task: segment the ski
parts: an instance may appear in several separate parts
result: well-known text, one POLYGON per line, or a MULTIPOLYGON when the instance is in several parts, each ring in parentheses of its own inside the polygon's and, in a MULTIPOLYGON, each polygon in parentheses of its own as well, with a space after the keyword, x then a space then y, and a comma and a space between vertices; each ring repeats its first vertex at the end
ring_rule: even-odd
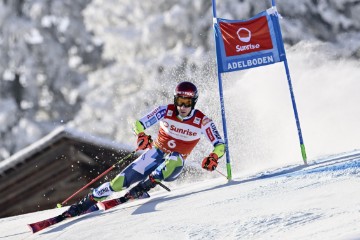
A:
POLYGON ((35 233, 48 227, 58 223, 61 222, 66 219, 66 218, 61 215, 58 215, 58 216, 51 218, 47 219, 34 223, 28 224, 28 225, 33 233, 35 233))
MULTIPOLYGON (((37 222, 29 224, 28 225, 33 233, 35 233, 51 226, 61 222, 67 219, 72 218, 70 217, 66 217, 61 214, 60 215, 50 218, 37 222)), ((79 215, 82 215, 97 211, 99 210, 99 208, 96 204, 89 209, 85 212, 79 215)))
POLYGON ((114 207, 126 202, 128 200, 124 197, 119 197, 121 198, 117 198, 108 200, 101 202, 101 205, 104 210, 107 210, 114 207))
MULTIPOLYGON (((80 216, 86 214, 97 211, 101 209, 103 210, 107 210, 114 207, 127 202, 128 200, 133 199, 128 197, 128 195, 126 195, 121 197, 100 202, 99 202, 91 207, 85 212, 81 214, 80 215, 80 216)), ((34 223, 28 224, 28 225, 33 233, 35 233, 51 226, 73 217, 66 217, 61 214, 60 215, 50 218, 34 223)), ((142 196, 138 199, 149 198, 150 196, 148 193, 144 192, 142 196)))
MULTIPOLYGON (((127 201, 131 199, 132 198, 127 198, 126 195, 125 196, 118 198, 107 200, 104 201, 100 203, 101 207, 103 210, 107 210, 114 207, 127 202, 127 201)), ((137 199, 140 199, 148 198, 151 196, 146 192, 144 192, 142 196, 137 199)))

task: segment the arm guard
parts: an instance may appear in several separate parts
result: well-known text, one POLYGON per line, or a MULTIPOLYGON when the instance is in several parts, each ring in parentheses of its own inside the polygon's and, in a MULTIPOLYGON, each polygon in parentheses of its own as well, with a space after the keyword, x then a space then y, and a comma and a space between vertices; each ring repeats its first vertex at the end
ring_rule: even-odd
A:
POLYGON ((213 150, 212 153, 214 153, 219 157, 217 158, 221 158, 225 153, 225 147, 226 147, 224 143, 220 143, 216 145, 215 145, 213 150))
POLYGON ((133 130, 136 135, 138 135, 140 133, 145 131, 145 129, 142 123, 138 120, 133 124, 133 130))

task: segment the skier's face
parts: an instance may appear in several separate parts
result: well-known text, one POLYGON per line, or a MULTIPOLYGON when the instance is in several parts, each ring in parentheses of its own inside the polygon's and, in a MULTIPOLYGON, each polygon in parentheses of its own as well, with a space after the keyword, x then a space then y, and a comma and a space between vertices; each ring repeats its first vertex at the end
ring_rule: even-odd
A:
POLYGON ((177 106, 177 111, 178 109, 179 114, 181 117, 185 117, 189 115, 191 111, 191 105, 190 107, 186 107, 183 105, 179 106, 177 106))
POLYGON ((189 115, 191 111, 192 103, 192 99, 190 98, 179 97, 175 98, 175 104, 179 113, 179 114, 181 117, 185 117, 189 115))

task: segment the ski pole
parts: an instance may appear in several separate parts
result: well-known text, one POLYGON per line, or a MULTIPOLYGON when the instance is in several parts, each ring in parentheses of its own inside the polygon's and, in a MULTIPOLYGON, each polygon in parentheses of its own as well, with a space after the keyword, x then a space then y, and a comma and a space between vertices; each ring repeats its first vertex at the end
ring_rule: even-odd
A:
POLYGON ((216 168, 215 171, 219 173, 219 174, 223 176, 227 179, 229 178, 224 174, 218 170, 216 168))
POLYGON ((157 183, 157 184, 166 190, 170 192, 171 190, 171 189, 167 187, 167 186, 160 182, 157 183))
POLYGON ((74 193, 62 202, 61 205, 59 202, 57 205, 58 208, 62 207, 62 205, 66 203, 76 195, 83 190, 89 186, 93 183, 95 182, 103 176, 109 172, 113 169, 114 169, 116 165, 121 163, 132 156, 133 155, 134 155, 136 151, 131 152, 131 153, 124 157, 114 164, 109 168, 94 179, 90 182, 74 193))

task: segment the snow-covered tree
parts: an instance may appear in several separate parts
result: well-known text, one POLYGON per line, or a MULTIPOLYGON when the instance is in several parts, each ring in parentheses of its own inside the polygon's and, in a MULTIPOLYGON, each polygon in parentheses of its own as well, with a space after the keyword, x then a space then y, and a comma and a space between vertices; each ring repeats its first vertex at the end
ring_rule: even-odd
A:
MULTIPOLYGON (((177 82, 184 80, 190 80, 198 84, 201 91, 199 102, 206 101, 206 106, 218 106, 215 66, 214 40, 212 26, 212 8, 211 1, 205 0, 161 0, 154 2, 138 0, 111 0, 107 1, 95 0, 84 10, 86 25, 104 42, 104 58, 114 63, 107 67, 89 75, 89 90, 81 110, 73 122, 75 127, 120 141, 133 141, 129 123, 148 111, 157 104, 165 104, 172 100, 172 92, 177 82)), ((349 34, 355 29, 359 29, 358 17, 356 9, 360 9, 356 1, 340 1, 332 0, 312 1, 308 0, 294 1, 278 0, 277 6, 285 21, 281 21, 284 28, 284 37, 287 43, 294 44, 302 40, 318 39, 335 42, 343 36, 349 34)), ((218 17, 230 19, 246 19, 265 9, 271 7, 271 1, 219 0, 217 8, 218 17)), ((352 43, 353 54, 358 49, 359 43, 352 43)), ((214 112, 214 117, 218 118, 218 113, 214 112)), ((354 35, 360 36, 357 32, 353 31, 354 35)), ((213 110, 205 107, 205 111, 213 110)))
POLYGON ((0 1, 0 104, 3 106, 0 111, 1 138, 0 149, 0 159, 7 157, 42 136, 55 126, 72 119, 80 107, 82 100, 77 89, 86 83, 87 74, 101 65, 101 56, 102 46, 86 28, 83 22, 81 12, 88 5, 89 0, 76 1, 22 0, 0 1))
MULTIPOLYGON (((207 0, 162 0, 154 1, 132 0, 81 0, 77 1, 65 0, 60 1, 44 0, 2 0, 0 4, 0 98, 0 134, 2 138, 0 145, 0 159, 4 158, 37 139, 57 125, 70 122, 71 126, 81 130, 127 143, 133 141, 129 124, 156 105, 171 102, 173 89, 178 81, 193 80, 201 90, 199 105, 206 101, 204 112, 210 112, 220 126, 219 113, 209 106, 218 106, 211 2, 207 0)), ((292 45, 304 40, 316 39, 333 43, 336 55, 359 58, 360 34, 360 2, 352 0, 301 0, 297 1, 277 0, 277 7, 284 19, 281 23, 286 43, 292 45)), ((270 1, 235 0, 217 0, 217 9, 218 17, 233 19, 243 19, 248 18, 265 9, 270 7, 270 1)))

